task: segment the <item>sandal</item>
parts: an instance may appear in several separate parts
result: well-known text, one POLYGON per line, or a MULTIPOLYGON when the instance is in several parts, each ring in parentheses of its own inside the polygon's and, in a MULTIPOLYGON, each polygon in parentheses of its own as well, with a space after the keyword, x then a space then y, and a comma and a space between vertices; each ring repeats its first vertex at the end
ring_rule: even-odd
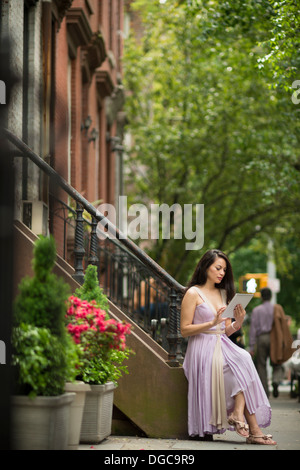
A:
POLYGON ((228 419, 228 424, 233 426, 235 430, 236 433, 241 437, 245 438, 249 438, 249 425, 244 422, 243 422, 236 420, 231 416, 228 419), (247 433, 247 435, 242 434, 238 431, 240 430, 245 430, 247 433))
POLYGON ((272 435, 269 435, 271 434, 257 436, 250 434, 246 441, 247 444, 268 445, 276 445, 277 443, 277 442, 272 440, 272 435))

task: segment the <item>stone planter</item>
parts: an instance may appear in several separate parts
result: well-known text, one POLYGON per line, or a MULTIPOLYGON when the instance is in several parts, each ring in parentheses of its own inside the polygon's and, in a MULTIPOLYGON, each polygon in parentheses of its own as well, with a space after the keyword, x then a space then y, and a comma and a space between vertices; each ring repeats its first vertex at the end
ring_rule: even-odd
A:
POLYGON ((61 395, 52 397, 44 397, 40 396, 33 398, 26 396, 12 396, 12 445, 15 450, 67 450, 68 444, 70 405, 75 397, 75 393, 66 393, 61 395))
POLYGON ((68 450, 76 450, 79 445, 81 428, 83 412, 85 403, 86 392, 90 391, 90 386, 82 382, 78 381, 73 383, 69 382, 65 384, 65 391, 75 393, 75 397, 72 403, 70 408, 69 431, 68 450))
POLYGON ((114 391, 116 387, 113 382, 109 382, 103 385, 90 385, 91 390, 86 393, 86 397, 81 429, 80 442, 83 443, 99 443, 111 434, 112 420, 113 405, 114 391))

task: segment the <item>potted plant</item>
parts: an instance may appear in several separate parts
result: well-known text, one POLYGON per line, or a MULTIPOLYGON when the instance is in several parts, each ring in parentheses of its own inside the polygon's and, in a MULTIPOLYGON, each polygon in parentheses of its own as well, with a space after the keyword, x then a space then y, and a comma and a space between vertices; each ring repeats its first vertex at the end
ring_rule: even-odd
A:
POLYGON ((76 289, 75 296, 83 300, 92 301, 96 302, 97 306, 103 310, 108 313, 109 309, 109 305, 107 297, 103 291, 103 289, 99 286, 99 282, 97 272, 97 267, 91 264, 87 266, 84 277, 84 281, 83 285, 76 289))
POLYGON ((64 319, 66 304, 70 291, 68 284, 52 273, 56 256, 55 240, 51 237, 41 237, 35 242, 33 255, 33 264, 34 276, 23 278, 19 286, 19 294, 15 303, 14 327, 12 336, 13 358, 13 365, 16 370, 16 387, 15 394, 12 398, 12 434, 13 444, 16 449, 44 449, 48 450, 61 449, 67 449, 68 443, 69 419, 70 406, 75 394, 65 392, 65 381, 75 379, 79 349, 71 338, 66 329, 64 319))
MULTIPOLYGON (((66 318, 68 330, 76 344, 80 345, 81 349, 80 363, 78 367, 78 378, 89 385, 91 390, 87 392, 82 422, 80 438, 80 442, 99 443, 110 434, 111 430, 114 390, 121 375, 128 372, 127 367, 123 363, 132 351, 126 347, 126 337, 130 332, 130 324, 116 321, 109 317, 108 313, 100 307, 96 300, 87 300, 74 296, 70 296, 66 318)), ((86 274, 85 282, 90 283, 90 277, 95 276, 95 270, 91 269, 86 274)), ((86 293, 86 285, 82 285, 82 291, 86 293)), ((81 295, 80 288, 75 294, 81 295)))
POLYGON ((90 386, 82 381, 78 380, 66 382, 65 387, 65 392, 75 393, 75 397, 71 404, 69 426, 69 432, 68 449, 72 450, 76 450, 79 446, 83 414, 87 392, 90 391, 90 386))

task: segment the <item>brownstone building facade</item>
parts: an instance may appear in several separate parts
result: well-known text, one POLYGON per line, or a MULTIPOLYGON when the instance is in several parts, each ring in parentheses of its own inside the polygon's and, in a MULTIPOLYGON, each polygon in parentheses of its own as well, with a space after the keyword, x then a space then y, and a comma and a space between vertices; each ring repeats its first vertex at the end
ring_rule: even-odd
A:
MULTIPOLYGON (((100 201, 118 206, 118 196, 122 190, 122 152, 114 150, 116 139, 121 144, 123 137, 124 115, 123 111, 124 93, 122 82, 122 64, 124 8, 123 0, 5 0, 1 5, 1 37, 8 35, 14 44, 10 63, 20 79, 19 86, 14 88, 7 119, 7 127, 26 143, 34 151, 44 159, 68 182, 90 202, 97 206, 100 201)), ((49 186, 47 178, 28 160, 18 157, 16 161, 16 203, 15 216, 37 233, 54 233, 59 255, 63 254, 64 244, 63 219, 59 215, 63 213, 62 204, 72 203, 65 193, 49 186), (39 222, 35 224, 35 214, 39 214, 39 222)))

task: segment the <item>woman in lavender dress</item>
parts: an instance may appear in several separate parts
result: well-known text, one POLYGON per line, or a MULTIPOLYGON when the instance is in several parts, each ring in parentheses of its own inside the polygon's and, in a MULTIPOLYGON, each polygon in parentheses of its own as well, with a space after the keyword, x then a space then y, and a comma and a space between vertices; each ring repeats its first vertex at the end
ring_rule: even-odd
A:
POLYGON ((245 311, 239 304, 235 310, 235 320, 232 324, 230 319, 225 320, 220 316, 235 293, 232 269, 226 254, 218 250, 210 250, 201 259, 198 264, 184 296, 181 309, 181 333, 183 337, 189 337, 188 347, 183 365, 184 371, 188 381, 188 431, 190 436, 199 436, 203 438, 208 435, 224 433, 226 429, 235 430, 240 436, 245 437, 247 443, 271 445, 277 444, 270 435, 265 435, 260 428, 269 427, 271 420, 271 408, 251 357, 248 352, 234 344, 228 337, 240 328, 245 316, 245 311))

